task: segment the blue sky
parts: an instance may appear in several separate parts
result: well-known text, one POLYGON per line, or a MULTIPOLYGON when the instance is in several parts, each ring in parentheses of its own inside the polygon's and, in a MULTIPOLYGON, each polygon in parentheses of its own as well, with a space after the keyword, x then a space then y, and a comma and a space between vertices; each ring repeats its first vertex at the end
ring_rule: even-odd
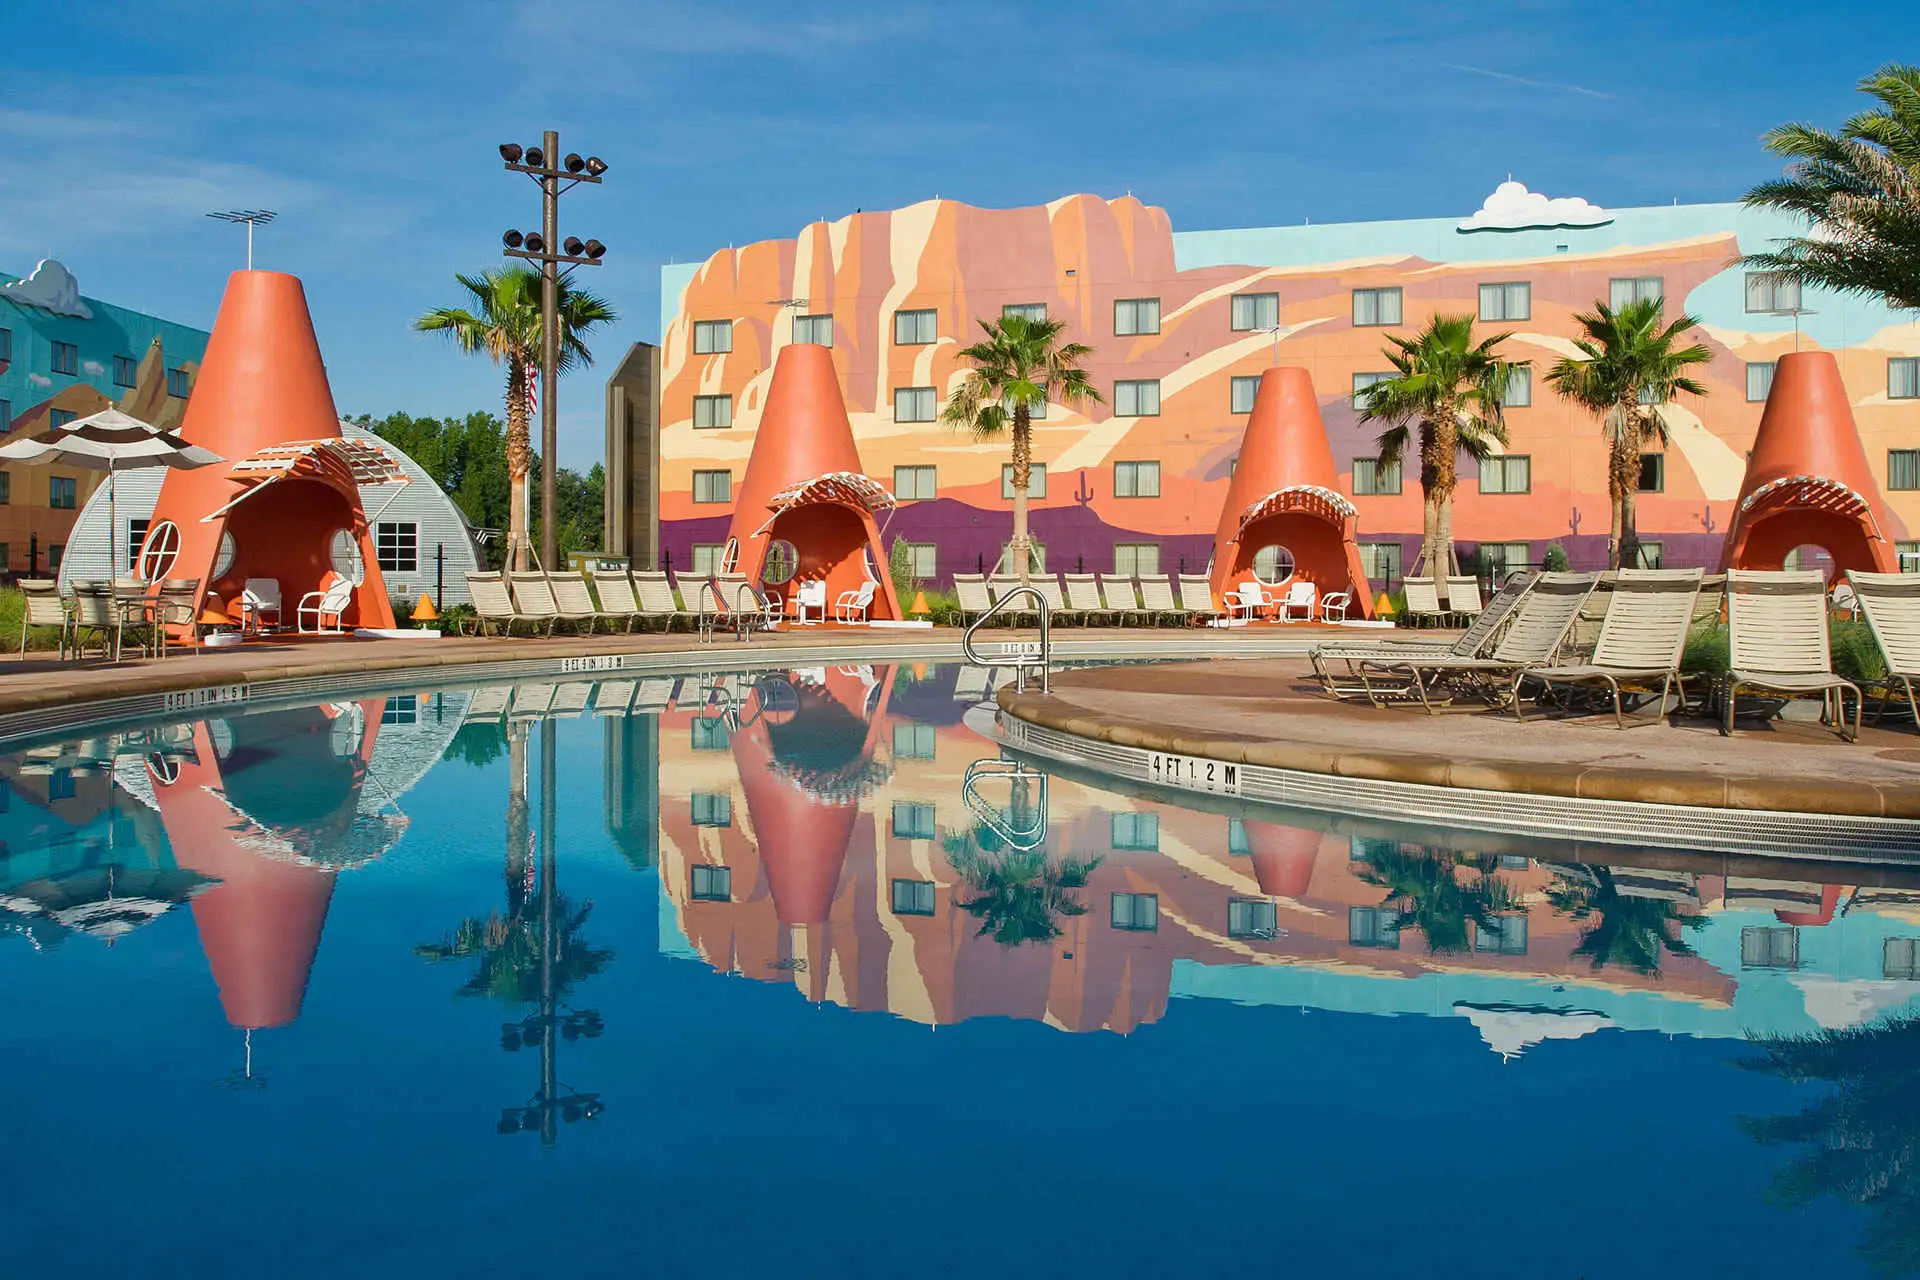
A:
MULTIPOLYGON (((282 215, 259 239, 256 263, 305 277, 341 411, 447 413, 499 406, 496 372, 407 329, 413 315, 453 299, 452 273, 496 264, 501 229, 538 220, 533 185, 500 169, 495 145, 559 128, 564 147, 605 156, 609 180, 563 202, 563 229, 608 242, 609 262, 590 278, 626 319, 595 345, 607 364, 632 341, 657 338, 658 268, 733 243, 792 234, 807 221, 943 195, 993 207, 1030 204, 1075 191, 1135 195, 1168 208, 1177 230, 1470 213, 1508 172, 1536 189, 1617 206, 1730 199, 1777 168, 1756 144, 1762 130, 1788 118, 1836 124, 1861 103, 1852 85, 1886 58, 1920 59, 1920 5, 1854 2, 1841 18, 1775 2, 1668 7, 1530 2, 1469 8, 1426 4, 1158 3, 664 3, 657 0, 482 0, 460 4, 290 0, 271 5, 93 1, 19 6, 8 15, 9 71, 0 86, 0 270, 24 274, 41 255, 62 258, 92 296, 209 326, 227 271, 241 264, 240 234, 204 218, 209 209, 265 205, 282 215)), ((571 377, 562 387, 562 461, 584 467, 601 454, 601 370, 571 377)))

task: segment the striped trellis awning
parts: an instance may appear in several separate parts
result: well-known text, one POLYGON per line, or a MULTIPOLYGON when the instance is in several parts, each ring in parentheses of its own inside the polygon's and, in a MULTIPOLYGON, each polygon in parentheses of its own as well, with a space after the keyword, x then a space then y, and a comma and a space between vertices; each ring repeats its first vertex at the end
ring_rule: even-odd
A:
POLYGON ((1337 524, 1357 517, 1357 510, 1353 503, 1342 494, 1319 485, 1293 485, 1276 489, 1253 502, 1243 511, 1233 540, 1237 542, 1242 532, 1255 521, 1274 515, 1298 510, 1337 524))
POLYGON ((231 463, 228 476, 246 487, 228 503, 201 518, 202 523, 211 521, 274 482, 292 478, 321 479, 348 494, 362 486, 409 485, 410 479, 396 458, 372 441, 342 438, 327 438, 274 445, 231 463))
POLYGON ((1793 475, 1779 478, 1761 485, 1743 499, 1736 511, 1736 517, 1756 518, 1780 514, 1793 508, 1854 518, 1864 522, 1872 539, 1884 540, 1868 499, 1844 483, 1830 478, 1810 475, 1793 475))
POLYGON ((821 475, 779 491, 767 502, 773 517, 756 530, 754 536, 764 533, 781 514, 801 506, 820 503, 847 506, 872 514, 895 507, 897 503, 893 494, 877 481, 863 474, 841 471, 821 475))

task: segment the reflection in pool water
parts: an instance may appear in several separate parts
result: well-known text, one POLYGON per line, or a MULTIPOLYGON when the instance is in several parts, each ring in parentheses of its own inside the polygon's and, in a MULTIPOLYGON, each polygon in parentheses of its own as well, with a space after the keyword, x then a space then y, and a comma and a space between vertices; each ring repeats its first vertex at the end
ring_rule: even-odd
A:
MULTIPOLYGON (((14 1160, 19 1263, 106 1274, 165 1223, 218 1203, 237 1247, 281 1274, 396 1273, 429 1260, 497 1269, 563 1257, 578 1271, 631 1269, 636 1256, 679 1272, 971 1273, 1045 1257, 1050 1270, 1126 1274, 1231 1266, 1336 1275, 1376 1273, 1383 1213, 1438 1274, 1655 1274, 1745 1262, 1827 1275, 1920 1266, 1914 1000, 1920 993, 1920 872, 1549 846, 1125 792, 1090 777, 978 763, 994 753, 961 722, 979 674, 938 667, 847 666, 720 676, 498 686, 254 712, 50 746, 0 758, 0 978, 11 998, 3 1035, 17 1102, 2 1131, 14 1160)), ((204 1268, 225 1254, 182 1234, 164 1260, 204 1268)))

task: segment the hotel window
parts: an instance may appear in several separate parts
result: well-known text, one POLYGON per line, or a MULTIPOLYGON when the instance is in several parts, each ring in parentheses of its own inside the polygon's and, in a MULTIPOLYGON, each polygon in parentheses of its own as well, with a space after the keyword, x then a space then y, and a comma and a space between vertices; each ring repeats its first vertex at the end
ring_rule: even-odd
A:
POLYGON ((55 768, 48 777, 48 800, 53 801, 75 799, 76 790, 74 773, 71 768, 55 768))
POLYGON ((172 398, 187 398, 190 390, 190 374, 185 368, 174 368, 168 370, 166 375, 167 395, 172 398))
POLYGON ((1114 383, 1115 399, 1115 415, 1123 417, 1140 416, 1159 416, 1161 407, 1160 382, 1156 380, 1121 380, 1114 383))
POLYGON ((1239 818, 1229 818, 1227 834, 1227 850, 1230 856, 1250 856, 1250 841, 1244 820, 1239 818))
POLYGON ((1640 458, 1640 466, 1637 487, 1638 493, 1662 493, 1665 487, 1664 460, 1664 453, 1641 453, 1640 458))
POLYGON ((1493 917, 1476 925, 1473 948, 1477 952, 1516 956, 1525 955, 1527 951, 1528 919, 1525 915, 1503 915, 1493 917))
POLYGON ((912 465, 908 466, 896 466, 893 473, 895 498, 901 500, 923 500, 935 498, 937 467, 930 465, 912 465))
POLYGON ((1746 364, 1746 400, 1751 403, 1767 401, 1774 378, 1776 366, 1775 362, 1750 362, 1746 364))
POLYGON ((1113 849, 1128 851, 1158 851, 1158 812, 1117 811, 1110 814, 1110 842, 1113 849))
POLYGON ((725 793, 695 792, 690 795, 691 817, 694 827, 727 828, 731 826, 731 796, 725 793))
POLYGON ((1377 458, 1361 457, 1354 458, 1352 470, 1353 490, 1356 496, 1397 495, 1403 491, 1403 463, 1399 458, 1384 462, 1377 458))
POLYGON ((48 571, 56 575, 63 561, 65 548, 63 543, 50 543, 47 548, 48 564, 48 571))
POLYGON ((937 397, 935 387, 897 387, 894 392, 894 414, 896 422, 934 422, 937 415, 937 397))
POLYGON ((1277 934, 1277 914, 1276 903, 1260 900, 1230 899, 1228 905, 1228 937, 1238 939, 1273 939, 1277 934))
POLYGON ((1113 928, 1126 931, 1157 932, 1158 907, 1156 894, 1128 893, 1117 892, 1110 895, 1110 922, 1113 928))
POLYGON ((150 518, 129 518, 127 522, 127 534, 124 545, 126 553, 126 562, 122 571, 131 572, 136 568, 140 551, 151 524, 150 518))
POLYGON ((1383 907, 1369 907, 1349 907, 1349 943, 1357 947, 1399 949, 1399 913, 1395 909, 1383 907))
POLYGON ((77 416, 75 411, 65 409, 55 408, 49 410, 48 419, 50 427, 58 428, 74 421, 77 416))
POLYGON ((1352 321, 1355 326, 1389 326, 1401 324, 1402 315, 1402 290, 1398 287, 1355 289, 1352 293, 1352 321))
POLYGON ((113 358, 113 381, 116 386, 129 388, 135 386, 137 381, 137 363, 133 358, 116 354, 113 358))
MULTIPOLYGON (((1048 401, 1042 398, 1036 402, 1029 403, 1027 407, 1030 421, 1044 421, 1048 415, 1048 401)), ((1002 407, 1007 414, 1011 415, 1015 412, 1015 407, 1012 401, 1009 399, 1002 402, 1002 407)))
POLYGON ((1531 544, 1527 542, 1486 542, 1478 545, 1477 550, 1483 568, 1498 584, 1511 574, 1528 568, 1531 563, 1531 544))
POLYGON ((5 434, 11 428, 11 402, 6 399, 0 399, 0 434, 5 434))
POLYGON ((1160 330, 1160 300, 1156 298, 1118 299, 1114 305, 1114 336, 1134 336, 1158 334, 1160 330))
POLYGON ((696 395, 693 399, 693 428, 698 429, 723 429, 732 426, 732 395, 715 395, 696 395))
POLYGON ((1233 376, 1230 381, 1230 414, 1244 414, 1252 411, 1260 380, 1259 376, 1233 376))
POLYGON ((1511 369, 1501 399, 1501 405, 1506 408, 1523 407, 1531 407, 1531 368, 1526 366, 1518 366, 1511 369))
POLYGON ((1900 573, 1920 573, 1920 541, 1899 541, 1895 543, 1897 568, 1900 573))
POLYGON ((1741 967, 1748 969, 1794 969, 1798 967, 1798 929, 1794 927, 1757 926, 1743 928, 1741 932, 1741 967))
POLYGON ((833 317, 831 313, 796 315, 793 321, 793 343, 811 343, 831 347, 833 343, 833 317))
POLYGON ((695 321, 693 335, 693 353, 698 355, 730 353, 733 349, 733 322, 729 320, 695 321))
POLYGON ((1479 491, 1483 494, 1528 494, 1531 488, 1530 455, 1503 455, 1481 461, 1479 469, 1479 491))
POLYGON ((721 866, 696 865, 691 868, 690 883, 691 898, 696 901, 730 901, 731 869, 721 866))
POLYGON ((385 572, 414 573, 418 567, 418 525, 413 522, 379 522, 376 526, 376 556, 378 567, 385 572))
POLYGON ((1888 489, 1893 490, 1920 490, 1920 449, 1888 450, 1888 489))
MULTIPOLYGON (((1046 547, 1040 540, 1030 538, 1029 549, 1029 562, 1030 572, 1039 573, 1046 572, 1046 547)), ((1013 573, 1014 569, 1010 567, 1013 563, 1011 542, 1001 544, 1000 558, 995 564, 1009 566, 1003 570, 996 568, 996 572, 1013 573)))
POLYGON ((1402 543, 1397 542, 1362 542, 1358 544, 1363 571, 1369 580, 1384 587, 1401 576, 1403 551, 1402 543))
POLYGON ((1798 283, 1776 272, 1748 272, 1745 276, 1745 312, 1750 313, 1798 312, 1801 308, 1801 289, 1798 283))
POLYGON ((0 471, 0 505, 10 505, 10 482, 11 476, 9 472, 0 471))
POLYGON ((1116 543, 1114 547, 1114 574, 1123 577, 1154 576, 1160 573, 1160 545, 1156 543, 1116 543))
POLYGON ((1883 941, 1883 978, 1887 980, 1912 981, 1920 978, 1920 937, 1889 937, 1883 941))
POLYGON ((1664 296, 1664 278, 1659 276, 1646 277, 1612 278, 1609 284, 1609 308, 1616 311, 1632 303, 1647 300, 1661 300, 1664 296))
POLYGON ((691 569, 694 576, 700 578, 710 577, 717 573, 722 559, 723 544, 697 543, 691 547, 691 569))
POLYGON ((1479 287, 1479 320, 1484 321, 1518 321, 1530 319, 1531 288, 1528 282, 1483 283, 1479 287))
POLYGON ((1920 398, 1920 357, 1896 357, 1888 359, 1888 395, 1890 399, 1911 399, 1920 398))
POLYGON ((1161 495, 1160 474, 1160 465, 1158 461, 1123 461, 1114 463, 1114 497, 1119 498, 1157 498, 1161 495))
POLYGON ((1017 316, 1030 322, 1043 323, 1047 320, 1047 305, 1043 303, 1006 304, 1002 309, 1003 320, 1017 316))
POLYGON ((1231 329, 1237 332, 1251 332, 1274 329, 1277 325, 1279 316, 1279 297, 1277 293, 1235 294, 1231 299, 1231 329))
POLYGON ((1638 567, 1645 569, 1657 569, 1664 568, 1664 542, 1656 540, 1643 540, 1637 543, 1638 553, 1638 567))
POLYGON ((1392 372, 1361 372, 1352 375, 1352 407, 1357 411, 1364 411, 1367 404, 1366 391, 1378 383, 1394 380, 1399 374, 1392 372))
POLYGON ((891 805, 891 829, 894 838, 930 840, 936 837, 935 807, 932 803, 921 801, 898 801, 891 805))
POLYGON ((936 744, 935 725, 910 721, 896 721, 892 727, 893 756, 898 759, 931 760, 935 758, 936 744))
POLYGON ((697 716, 691 721, 690 746, 694 751, 724 751, 729 749, 730 737, 725 719, 717 716, 697 716))
POLYGON ((892 911, 895 915, 933 916, 935 912, 936 883, 929 880, 896 879, 891 880, 892 911))
POLYGON ((385 698, 382 708, 380 721, 381 725, 413 725, 418 723, 419 700, 411 694, 385 698))
POLYGON ((11 330, 6 328, 0 328, 0 362, 10 362, 12 358, 12 337, 11 330))
POLYGON ((937 557, 938 545, 934 543, 907 543, 911 573, 916 579, 927 580, 934 578, 937 573, 937 557))
POLYGON ((78 349, 75 345, 55 340, 52 344, 52 373, 74 376, 78 374, 78 349))
POLYGON ((927 345, 937 341, 937 314, 934 309, 896 310, 894 317, 894 341, 896 345, 927 345))
POLYGON ((54 509, 75 509, 77 502, 77 481, 73 478, 56 476, 49 479, 49 506, 54 509))
POLYGON ((698 503, 726 503, 731 501, 731 474, 729 470, 696 470, 693 474, 693 502, 698 503))
MULTIPOLYGON (((1031 463, 1029 471, 1028 495, 1030 499, 1046 498, 1046 465, 1041 463, 1031 463)), ((1010 500, 1014 497, 1013 476, 1013 468, 1011 464, 1002 464, 1002 500, 1010 500)))

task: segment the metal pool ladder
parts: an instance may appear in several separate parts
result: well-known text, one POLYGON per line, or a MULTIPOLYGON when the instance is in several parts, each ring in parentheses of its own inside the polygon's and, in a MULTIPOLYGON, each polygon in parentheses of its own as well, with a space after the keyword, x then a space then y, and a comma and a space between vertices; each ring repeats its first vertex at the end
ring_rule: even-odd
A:
POLYGON ((963 635, 963 653, 968 663, 984 667, 1014 667, 1016 689, 1024 689, 1027 669, 1037 668, 1040 679, 1040 692, 1050 692, 1050 611, 1045 596, 1033 585, 1021 585, 1004 591, 988 610, 967 627, 963 635), (985 655, 975 646, 975 633, 1021 597, 1031 597, 1039 620, 1039 638, 1037 642, 1023 640, 1001 642, 999 654, 985 655))
POLYGON ((1046 840, 1048 807, 1048 774, 1021 761, 997 757, 977 759, 968 766, 963 781, 963 801, 978 821, 990 829, 1011 848, 1024 852, 1035 850, 1046 840), (1030 822, 1016 827, 1008 815, 979 795, 975 785, 981 777, 1005 778, 1012 782, 1038 782, 1037 795, 1030 822))

